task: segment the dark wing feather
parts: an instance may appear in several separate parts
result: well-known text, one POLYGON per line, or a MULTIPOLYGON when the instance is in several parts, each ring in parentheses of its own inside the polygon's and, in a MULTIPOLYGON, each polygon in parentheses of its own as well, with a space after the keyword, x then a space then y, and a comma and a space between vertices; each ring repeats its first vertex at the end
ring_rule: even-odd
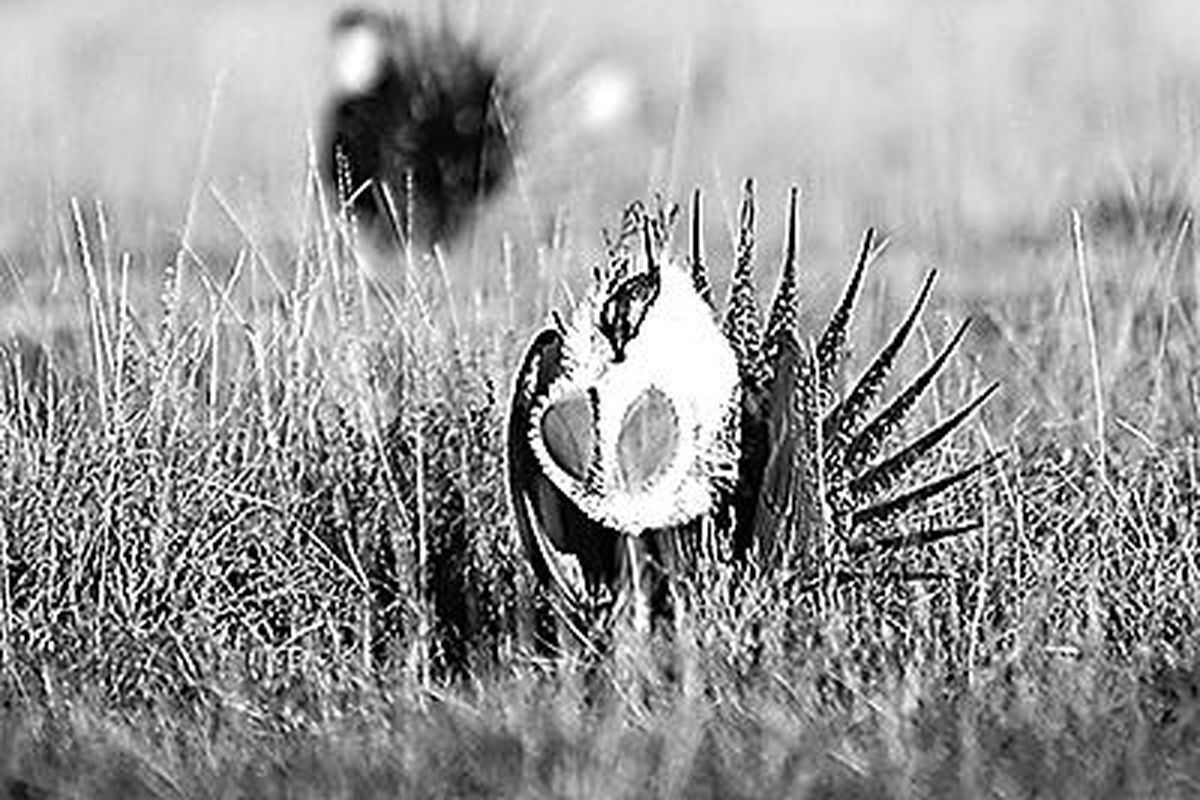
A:
POLYGON ((561 492, 543 473, 529 441, 533 407, 555 378, 562 374, 562 335, 554 328, 546 328, 537 334, 527 349, 515 379, 507 426, 507 472, 510 503, 524 549, 539 583, 549 591, 548 599, 556 614, 581 641, 586 641, 587 625, 582 614, 584 587, 574 585, 568 574, 561 549, 571 533, 570 524, 579 513, 561 492))
POLYGON ((782 330, 777 337, 778 355, 769 399, 770 411, 767 421, 769 450, 755 514, 754 542, 769 560, 809 570, 820 552, 825 523, 823 463, 816 405, 817 399, 815 357, 811 350, 803 347, 791 332, 782 330))

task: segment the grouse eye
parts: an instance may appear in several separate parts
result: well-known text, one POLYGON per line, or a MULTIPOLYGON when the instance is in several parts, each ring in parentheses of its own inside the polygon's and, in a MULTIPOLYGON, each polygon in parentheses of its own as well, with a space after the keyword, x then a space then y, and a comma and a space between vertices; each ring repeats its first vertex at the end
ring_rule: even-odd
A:
POLYGON ((670 399, 659 389, 651 387, 642 392, 629 407, 622 422, 617 444, 618 462, 622 478, 626 487, 633 490, 643 490, 666 470, 677 450, 679 441, 679 420, 670 399))
POLYGON ((540 425, 540 433, 547 450, 554 462, 569 475, 577 480, 585 480, 595 451, 596 433, 594 406, 586 395, 571 395, 556 402, 543 413, 540 425))

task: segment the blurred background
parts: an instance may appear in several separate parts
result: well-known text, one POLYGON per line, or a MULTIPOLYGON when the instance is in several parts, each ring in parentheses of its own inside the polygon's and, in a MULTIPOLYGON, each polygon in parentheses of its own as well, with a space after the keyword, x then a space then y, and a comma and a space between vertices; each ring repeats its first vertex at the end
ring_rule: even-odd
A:
MULTIPOLYGON (((560 215, 585 238, 616 220, 621 204, 657 189, 683 202, 694 185, 709 190, 709 228, 727 230, 742 178, 758 179, 766 239, 776 242, 788 184, 802 187, 808 253, 844 263, 864 225, 883 227, 900 251, 948 267, 955 291, 987 293, 1037 280, 1043 250, 1067 240, 1067 209, 1084 208, 1094 238, 1140 236, 1191 206, 1200 84, 1200 6, 1185 0, 860 0, 660 0, 450 2, 417 0, 386 5, 425 15, 444 13, 511 61, 528 88, 532 111, 519 181, 506 200, 489 207, 471 245, 485 262, 498 253, 500 232, 537 241, 560 215)), ((197 251, 240 247, 249 236, 285 246, 299 237, 305 220, 306 175, 328 84, 328 27, 338 4, 329 0, 217 0, 201 3, 155 0, 0 0, 0 255, 26 273, 48 266, 71 198, 104 206, 110 235, 148 267, 176 247, 185 229, 197 251)))

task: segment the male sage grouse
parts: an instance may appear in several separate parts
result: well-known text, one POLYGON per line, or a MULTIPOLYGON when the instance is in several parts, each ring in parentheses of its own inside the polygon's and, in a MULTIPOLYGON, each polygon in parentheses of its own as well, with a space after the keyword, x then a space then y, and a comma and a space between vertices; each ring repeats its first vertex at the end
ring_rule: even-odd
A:
POLYGON ((510 498, 525 550, 549 603, 571 631, 585 640, 630 597, 643 612, 658 605, 654 592, 695 542, 715 539, 731 557, 785 564, 814 587, 854 574, 855 560, 972 530, 978 523, 939 527, 933 522, 898 533, 888 524, 964 482, 980 469, 983 462, 930 479, 917 473, 918 462, 947 439, 996 390, 994 384, 930 430, 885 452, 966 331, 965 322, 922 372, 868 419, 930 293, 934 274, 928 275, 912 308, 861 376, 845 393, 837 386, 853 306, 876 243, 868 230, 847 289, 819 340, 808 345, 798 330, 797 193, 793 189, 782 277, 763 327, 753 282, 755 209, 752 184, 747 182, 741 208, 738 250, 724 319, 716 317, 702 251, 699 193, 693 199, 691 256, 685 260, 668 252, 672 212, 649 213, 638 203, 626 210, 621 234, 609 249, 608 263, 596 270, 594 287, 565 320, 558 316, 533 338, 518 369, 509 413, 507 454, 510 498))
POLYGON ((410 237, 420 245, 449 244, 472 217, 482 202, 500 189, 512 172, 512 145, 520 115, 514 93, 505 83, 500 65, 477 43, 460 38, 445 20, 434 25, 371 9, 354 8, 339 12, 332 25, 334 93, 326 112, 320 169, 327 187, 374 246, 386 248, 410 237))

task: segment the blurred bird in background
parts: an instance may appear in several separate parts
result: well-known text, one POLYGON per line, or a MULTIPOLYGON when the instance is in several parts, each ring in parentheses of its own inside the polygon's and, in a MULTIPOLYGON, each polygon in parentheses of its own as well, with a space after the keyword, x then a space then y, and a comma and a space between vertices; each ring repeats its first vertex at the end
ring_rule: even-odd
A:
POLYGON ((320 172, 330 195, 356 226, 361 242, 385 251, 408 242, 424 248, 452 244, 468 226, 481 205, 510 180, 522 113, 502 66, 477 43, 460 37, 444 19, 435 23, 358 6, 339 12, 332 23, 333 91, 324 123, 320 172))

